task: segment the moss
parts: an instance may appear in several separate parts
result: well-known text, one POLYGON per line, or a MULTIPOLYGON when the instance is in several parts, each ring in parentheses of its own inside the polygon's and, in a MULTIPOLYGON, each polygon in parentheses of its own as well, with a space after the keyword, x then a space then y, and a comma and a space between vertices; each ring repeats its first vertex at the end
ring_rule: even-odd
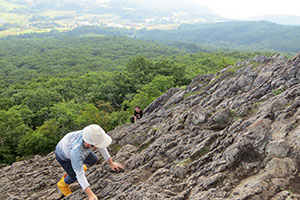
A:
POLYGON ((185 90, 187 87, 187 85, 185 85, 181 86, 175 87, 182 90, 185 90))
POLYGON ((140 152, 149 147, 155 140, 153 137, 151 140, 140 145, 137 151, 140 152))
POLYGON ((253 106, 250 111, 250 114, 254 114, 258 112, 258 109, 261 103, 260 102, 256 102, 253 106))
POLYGON ((209 84, 213 84, 219 80, 219 79, 223 77, 223 74, 222 73, 218 75, 213 79, 211 80, 209 84))
POLYGON ((292 194, 294 193, 294 189, 291 187, 289 187, 289 189, 287 191, 292 194))
POLYGON ((259 67, 260 65, 261 67, 261 63, 260 63, 253 61, 250 63, 252 69, 255 69, 259 67))
POLYGON ((135 140, 136 136, 137 135, 133 135, 131 138, 133 139, 131 140, 135 140))
POLYGON ((170 105, 166 107, 166 110, 174 108, 178 105, 174 104, 172 105, 170 105))
POLYGON ((291 194, 295 193, 294 192, 294 189, 292 187, 286 188, 283 186, 281 186, 280 189, 282 191, 287 191, 291 194))
POLYGON ((224 72, 219 74, 212 80, 211 81, 209 84, 213 84, 219 80, 220 79, 228 76, 231 77, 234 75, 237 70, 241 68, 242 67, 231 67, 233 68, 229 68, 224 72))
POLYGON ((236 67, 232 68, 228 68, 224 73, 225 74, 229 74, 231 76, 235 74, 235 73, 239 68, 240 67, 236 67))
POLYGON ((203 88, 200 88, 199 90, 191 92, 184 94, 184 99, 185 99, 193 95, 198 95, 202 93, 203 92, 203 88))
POLYGON ((209 149, 207 148, 203 148, 199 153, 198 155, 202 156, 208 153, 209 151, 209 149))
POLYGON ((212 116, 218 112, 219 110, 214 109, 209 112, 209 116, 212 116))
POLYGON ((235 116, 234 119, 236 121, 245 119, 241 116, 235 116))
POLYGON ((190 164, 192 162, 191 158, 188 158, 184 160, 177 163, 177 165, 186 165, 186 166, 190 164))
POLYGON ((151 128, 153 131, 157 131, 162 129, 162 127, 153 127, 151 128))
POLYGON ((299 125, 298 123, 294 123, 292 126, 292 130, 296 129, 299 125))
POLYGON ((195 154, 194 154, 192 158, 191 158, 193 161, 198 159, 199 158, 203 156, 209 152, 209 148, 207 147, 205 147, 200 150, 195 154))
POLYGON ((230 116, 230 117, 234 117, 236 114, 236 112, 232 109, 231 108, 229 112, 230 116))
POLYGON ((178 123, 179 124, 184 124, 185 122, 185 118, 181 118, 178 123))
POLYGON ((280 94, 285 91, 282 89, 274 89, 273 91, 272 89, 272 94, 275 96, 280 94))
POLYGON ((121 145, 117 144, 116 144, 112 146, 112 154, 115 154, 119 152, 119 150, 123 147, 121 145))

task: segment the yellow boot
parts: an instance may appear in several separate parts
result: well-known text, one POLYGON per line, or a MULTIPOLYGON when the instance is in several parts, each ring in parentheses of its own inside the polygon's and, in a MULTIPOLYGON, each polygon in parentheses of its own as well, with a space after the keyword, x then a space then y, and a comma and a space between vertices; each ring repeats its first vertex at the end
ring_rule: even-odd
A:
POLYGON ((87 166, 85 165, 83 165, 84 172, 85 171, 87 170, 87 166))
POLYGON ((71 190, 68 183, 67 185, 64 180, 64 178, 68 175, 66 174, 65 174, 58 183, 57 185, 59 189, 62 193, 64 196, 68 196, 68 195, 72 194, 71 190))
MULTIPOLYGON (((60 190, 64 196, 67 196, 71 194, 72 193, 70 188, 68 183, 67 185, 64 181, 64 179, 67 175, 67 173, 64 174, 64 175, 58 183, 57 185, 60 190)), ((84 172, 85 171, 87 170, 87 166, 85 165, 83 165, 84 172)))

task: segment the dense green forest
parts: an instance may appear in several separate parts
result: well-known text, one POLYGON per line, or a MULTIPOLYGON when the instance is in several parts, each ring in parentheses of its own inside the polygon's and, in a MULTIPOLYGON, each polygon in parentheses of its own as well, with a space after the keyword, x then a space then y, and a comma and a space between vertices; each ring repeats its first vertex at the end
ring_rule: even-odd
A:
POLYGON ((78 130, 89 124, 94 123, 100 124, 107 132, 120 124, 128 123, 135 105, 140 105, 143 109, 159 96, 172 87, 184 87, 197 75, 207 73, 214 73, 221 69, 242 59, 247 59, 259 53, 241 53, 236 51, 220 52, 200 52, 191 54, 184 50, 165 46, 155 43, 136 40, 125 37, 89 36, 68 36, 64 34, 55 36, 46 36, 41 33, 41 37, 12 37, 0 40, 0 155, 1 163, 11 163, 35 154, 43 154, 54 150, 56 144, 62 136, 71 131, 78 130))
POLYGON ((23 39, 13 38, 6 40, 0 40, 1 71, 1 80, 10 83, 18 81, 21 75, 23 81, 40 77, 56 76, 60 77, 69 74, 83 74, 89 72, 94 72, 106 70, 109 71, 117 70, 119 66, 123 65, 128 62, 137 55, 144 56, 148 58, 155 58, 175 54, 181 54, 184 52, 171 47, 162 46, 158 44, 137 40, 133 40, 123 37, 64 37, 55 37, 23 39))

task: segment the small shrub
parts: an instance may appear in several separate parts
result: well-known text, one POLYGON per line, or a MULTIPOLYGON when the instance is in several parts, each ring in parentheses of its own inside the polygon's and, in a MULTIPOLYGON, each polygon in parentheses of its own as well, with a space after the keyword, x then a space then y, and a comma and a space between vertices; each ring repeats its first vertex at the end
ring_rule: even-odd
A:
POLYGON ((191 159, 192 158, 188 158, 184 160, 177 163, 177 165, 188 165, 192 162, 191 159))
POLYGON ((162 127, 153 127, 151 128, 153 131, 157 131, 162 129, 162 127))
POLYGON ((273 91, 272 89, 272 94, 275 96, 280 94, 285 91, 282 89, 274 89, 273 91))

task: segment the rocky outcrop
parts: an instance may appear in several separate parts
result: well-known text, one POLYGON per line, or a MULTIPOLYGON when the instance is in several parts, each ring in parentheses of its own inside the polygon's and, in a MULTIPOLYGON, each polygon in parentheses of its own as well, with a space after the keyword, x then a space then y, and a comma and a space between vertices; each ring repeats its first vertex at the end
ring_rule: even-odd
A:
MULTIPOLYGON (((157 99, 145 109, 145 116, 135 124, 126 124, 108 133, 113 137, 113 144, 109 147, 115 160, 125 165, 126 171, 122 173, 112 173, 106 163, 102 162, 88 169, 87 176, 92 188, 100 199, 114 199, 118 200, 145 199, 203 200, 212 199, 255 200, 260 199, 281 200, 300 199, 299 155, 300 141, 300 53, 293 58, 288 60, 278 54, 270 58, 257 56, 249 61, 238 63, 225 69, 215 75, 202 75, 196 78, 185 90, 177 89, 172 89, 157 99)), ((2 186, 0 190, 0 199, 59 199, 60 195, 56 188, 56 183, 64 173, 55 160, 53 153, 43 157, 37 156, 29 160, 18 162, 2 168, 0 182, 2 186)), ((83 199, 87 197, 76 183, 72 186, 73 194, 65 199, 83 199)))

